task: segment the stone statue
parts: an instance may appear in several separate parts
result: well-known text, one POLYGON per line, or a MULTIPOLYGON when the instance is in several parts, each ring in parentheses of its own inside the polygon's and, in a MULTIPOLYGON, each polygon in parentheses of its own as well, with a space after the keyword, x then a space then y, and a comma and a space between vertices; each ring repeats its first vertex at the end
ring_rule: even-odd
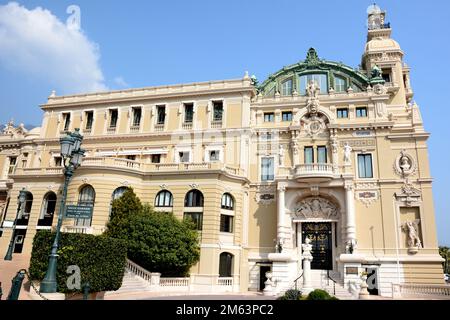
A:
POLYGON ((306 90, 307 92, 308 97, 318 99, 318 95, 320 91, 320 89, 316 82, 317 81, 311 80, 308 83, 306 90))
POLYGON ((311 240, 309 237, 306 237, 305 239, 305 243, 301 245, 303 246, 302 247, 303 257, 311 257, 311 261, 312 260, 312 256, 311 253, 312 249, 311 240))
POLYGON ((347 164, 351 164, 351 153, 352 149, 350 145, 349 145, 347 141, 344 146, 344 163, 347 164))
POLYGON ((371 71, 371 78, 380 78, 381 76, 381 69, 376 65, 374 65, 371 71))
POLYGON ((400 163, 400 167, 402 171, 402 172, 406 172, 410 170, 411 166, 410 159, 407 157, 405 152, 403 150, 401 153, 400 163))
POLYGON ((331 142, 332 152, 333 153, 337 153, 338 151, 338 144, 336 138, 333 137, 331 142))
POLYGON ((420 221, 421 220, 417 219, 413 221, 407 221, 404 225, 404 229, 408 234, 408 244, 409 248, 422 248, 422 245, 420 239, 418 235, 418 225, 420 221))
POLYGON ((284 163, 284 161, 285 151, 283 145, 280 144, 279 147, 279 164, 281 167, 284 163))

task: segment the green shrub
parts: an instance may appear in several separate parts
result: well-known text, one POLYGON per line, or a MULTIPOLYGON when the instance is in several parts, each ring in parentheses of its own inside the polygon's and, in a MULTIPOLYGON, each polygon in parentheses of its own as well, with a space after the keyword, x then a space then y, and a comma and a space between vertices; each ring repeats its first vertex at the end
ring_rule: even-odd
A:
MULTIPOLYGON (((66 273, 68 265, 76 265, 80 268, 81 274, 81 286, 88 281, 90 285, 90 292, 96 292, 114 290, 119 289, 121 285, 126 263, 126 243, 122 240, 110 238, 103 235, 96 236, 87 234, 69 233, 61 233, 59 244, 57 267, 57 291, 65 293, 72 292, 82 292, 82 290, 69 290, 66 283, 68 278, 71 274, 66 273)), ((46 230, 39 230, 34 237, 30 266, 30 275, 32 279, 41 281, 45 276, 52 244, 56 234, 46 230)))
POLYGON ((331 298, 331 297, 327 291, 319 289, 315 289, 314 291, 310 292, 307 298, 307 300, 330 300, 331 298))
POLYGON ((107 225, 107 230, 105 233, 106 236, 127 240, 129 235, 126 232, 127 225, 129 224, 130 219, 136 215, 141 214, 143 206, 139 198, 137 197, 132 188, 128 188, 122 195, 122 196, 114 200, 111 205, 111 216, 109 221, 107 225))
POLYGON ((299 299, 303 296, 302 295, 301 291, 294 289, 290 289, 286 291, 283 296, 280 297, 276 300, 301 300, 299 299))
POLYGON ((200 252, 198 237, 198 233, 193 227, 191 223, 177 219, 170 213, 163 213, 153 212, 151 207, 146 206, 143 211, 142 215, 133 216, 130 220, 126 232, 128 235, 128 257, 133 261, 150 271, 155 272, 159 272, 164 276, 172 277, 181 276, 187 276, 190 268, 199 260, 200 252))

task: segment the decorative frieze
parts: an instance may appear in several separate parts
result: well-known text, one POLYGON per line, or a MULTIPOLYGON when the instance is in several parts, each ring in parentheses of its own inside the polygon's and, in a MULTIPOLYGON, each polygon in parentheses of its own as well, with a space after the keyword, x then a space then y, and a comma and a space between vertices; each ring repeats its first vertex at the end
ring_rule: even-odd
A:
POLYGON ((255 193, 255 202, 259 204, 266 205, 268 205, 276 201, 276 190, 274 187, 270 186, 258 186, 255 193))
POLYGON ((359 139, 357 140, 350 140, 342 141, 340 142, 340 146, 343 147, 348 143, 349 146, 353 148, 370 147, 375 147, 376 143, 374 139, 359 139))
POLYGON ((372 190, 368 191, 356 191, 355 193, 356 199, 358 199, 360 201, 367 207, 373 203, 374 202, 378 200, 379 195, 378 191, 372 190))
POLYGON ((310 219, 324 219, 337 218, 339 211, 335 204, 326 199, 322 198, 314 197, 310 197, 299 201, 295 207, 294 213, 295 217, 299 218, 310 219))

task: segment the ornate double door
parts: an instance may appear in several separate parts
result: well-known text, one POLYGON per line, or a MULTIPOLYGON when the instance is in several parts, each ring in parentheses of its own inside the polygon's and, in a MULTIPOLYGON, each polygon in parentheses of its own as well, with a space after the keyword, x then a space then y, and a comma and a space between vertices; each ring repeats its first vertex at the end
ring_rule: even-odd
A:
POLYGON ((305 243, 305 238, 308 237, 311 239, 312 250, 311 252, 313 259, 311 262, 311 269, 330 270, 333 268, 332 257, 332 224, 329 222, 307 222, 302 224, 302 243, 305 243))

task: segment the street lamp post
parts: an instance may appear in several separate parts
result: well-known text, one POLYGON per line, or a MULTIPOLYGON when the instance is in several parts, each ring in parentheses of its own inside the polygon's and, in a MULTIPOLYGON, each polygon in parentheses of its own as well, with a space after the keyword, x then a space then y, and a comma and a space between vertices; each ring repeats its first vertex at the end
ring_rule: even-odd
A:
POLYGON ((57 259, 58 255, 57 253, 60 235, 60 230, 62 225, 63 217, 65 213, 65 205, 68 185, 72 177, 74 172, 81 164, 82 159, 85 152, 84 150, 80 148, 83 137, 79 132, 78 128, 72 133, 68 133, 67 136, 60 138, 61 152, 64 168, 64 177, 65 177, 63 190, 57 224, 55 238, 51 249, 51 253, 49 257, 49 265, 45 276, 40 286, 40 293, 55 293, 57 289, 57 280, 56 276, 57 270, 57 259))
POLYGON ((24 208, 24 204, 26 200, 26 196, 27 192, 25 188, 21 188, 23 189, 19 192, 18 201, 18 207, 13 225, 11 238, 6 255, 5 254, 4 260, 12 260, 12 256, 15 239, 14 238, 15 231, 19 212, 23 214, 24 208))

